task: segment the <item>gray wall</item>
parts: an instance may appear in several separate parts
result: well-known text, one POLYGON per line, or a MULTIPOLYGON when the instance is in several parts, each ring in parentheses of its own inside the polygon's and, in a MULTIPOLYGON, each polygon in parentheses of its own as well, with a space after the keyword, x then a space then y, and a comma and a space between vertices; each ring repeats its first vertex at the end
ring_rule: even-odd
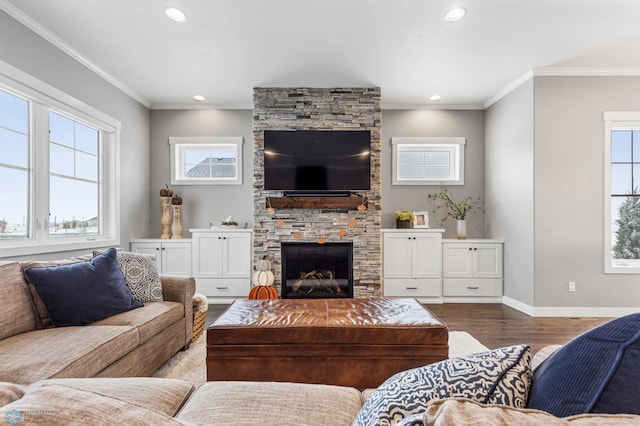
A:
MULTIPOLYGON (((0 10, 0 52, 0 59, 48 84, 120 121, 122 125, 121 138, 121 210, 120 223, 121 246, 128 247, 130 238, 146 236, 149 232, 149 147, 150 133, 148 109, 40 37, 0 10)), ((71 253, 38 254, 37 258, 59 258, 71 253)))
POLYGON ((485 119, 485 176, 486 212, 485 217, 487 237, 500 238, 505 240, 504 261, 504 295, 532 307, 534 303, 534 177, 533 110, 533 80, 530 80, 486 110, 485 119))
POLYGON ((640 111, 640 77, 535 77, 535 302, 535 306, 592 307, 640 307, 640 281, 637 274, 604 274, 603 190, 603 111, 640 111), (568 293, 568 281, 574 281, 578 284, 576 293, 568 293))
MULTIPOLYGON (((450 110, 382 110, 382 228, 395 228, 393 212, 397 210, 422 211, 430 211, 429 220, 431 228, 445 228, 444 238, 455 238, 455 220, 449 220, 442 226, 441 221, 442 215, 433 215, 434 204, 428 200, 427 195, 438 190, 439 186, 392 185, 392 160, 391 137, 466 137, 466 147, 465 182, 464 186, 451 186, 450 190, 458 200, 468 196, 484 198, 485 174, 484 111, 450 110)), ((468 217, 467 232, 469 238, 485 236, 484 227, 484 212, 479 212, 468 217)))
POLYGON ((152 110, 151 115, 151 149, 150 153, 151 163, 150 180, 151 190, 146 199, 152 208, 150 217, 151 231, 145 237, 159 238, 160 232, 161 204, 158 191, 171 181, 170 170, 170 160, 169 137, 243 136, 243 185, 176 185, 171 188, 183 198, 182 220, 183 237, 187 238, 191 236, 188 230, 192 228, 207 228, 211 222, 217 225, 230 214, 242 227, 246 222, 250 228, 253 224, 253 155, 252 110, 152 110))

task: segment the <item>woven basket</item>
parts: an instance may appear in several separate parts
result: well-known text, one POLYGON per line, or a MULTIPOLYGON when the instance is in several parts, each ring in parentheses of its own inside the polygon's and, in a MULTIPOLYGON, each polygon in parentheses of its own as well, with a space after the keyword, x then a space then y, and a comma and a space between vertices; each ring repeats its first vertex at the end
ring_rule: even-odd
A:
POLYGON ((207 311, 193 311, 193 326, 192 343, 196 340, 203 334, 205 322, 207 315, 207 311))

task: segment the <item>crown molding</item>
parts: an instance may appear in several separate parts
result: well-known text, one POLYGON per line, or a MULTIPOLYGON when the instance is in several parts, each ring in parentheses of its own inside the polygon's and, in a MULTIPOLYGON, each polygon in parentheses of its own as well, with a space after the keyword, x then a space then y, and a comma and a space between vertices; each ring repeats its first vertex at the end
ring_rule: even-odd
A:
POLYGON ((146 99, 117 79, 109 74, 100 67, 92 62, 57 36, 12 4, 5 0, 0 0, 0 9, 44 39, 52 44, 95 73, 130 97, 144 106, 150 109, 151 103, 146 99))
POLYGON ((528 71, 517 78, 484 102, 482 109, 486 109, 494 104, 512 92, 532 78, 534 75, 533 71, 528 71))
POLYGON ((253 110, 253 104, 249 103, 239 103, 235 104, 233 103, 225 104, 203 103, 199 103, 195 104, 191 103, 179 104, 152 104, 150 107, 151 110, 221 110, 225 109, 236 110, 253 110))
POLYGON ((564 67, 541 67, 532 70, 534 76, 640 76, 640 68, 636 67, 611 67, 607 68, 599 67, 586 68, 564 67))
POLYGON ((484 109, 483 104, 448 104, 444 103, 432 104, 414 104, 392 103, 387 103, 383 101, 382 104, 382 109, 385 110, 480 110, 484 109))

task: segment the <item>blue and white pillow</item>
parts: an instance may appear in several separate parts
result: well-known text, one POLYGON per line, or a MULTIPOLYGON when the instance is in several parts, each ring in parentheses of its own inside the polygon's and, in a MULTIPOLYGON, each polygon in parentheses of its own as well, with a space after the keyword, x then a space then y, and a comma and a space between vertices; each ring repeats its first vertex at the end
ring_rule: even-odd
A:
POLYGON ((410 418, 411 416, 424 411, 431 400, 458 397, 468 398, 481 403, 500 404, 520 408, 526 407, 532 374, 530 366, 531 358, 530 347, 523 345, 517 345, 456 358, 401 372, 391 377, 380 386, 365 403, 355 419, 353 426, 391 426, 410 418))

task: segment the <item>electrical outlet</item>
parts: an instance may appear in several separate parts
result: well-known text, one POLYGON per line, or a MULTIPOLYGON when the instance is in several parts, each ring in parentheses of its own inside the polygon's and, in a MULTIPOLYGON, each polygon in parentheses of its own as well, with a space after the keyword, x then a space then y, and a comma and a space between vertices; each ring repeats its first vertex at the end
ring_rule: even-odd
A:
POLYGON ((574 282, 569 282, 568 291, 571 292, 576 292, 576 283, 574 282))

